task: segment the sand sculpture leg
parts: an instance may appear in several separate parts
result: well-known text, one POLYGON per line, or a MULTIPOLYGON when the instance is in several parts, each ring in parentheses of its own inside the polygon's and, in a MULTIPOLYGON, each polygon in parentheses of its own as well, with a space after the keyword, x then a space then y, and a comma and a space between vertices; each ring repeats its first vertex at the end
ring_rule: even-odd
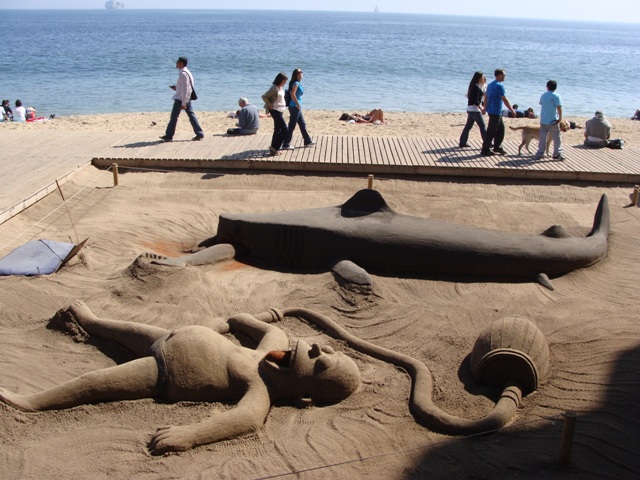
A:
POLYGON ((145 357, 118 366, 87 373, 70 381, 42 392, 30 395, 20 395, 0 388, 0 400, 18 409, 25 411, 34 411, 69 408, 87 403, 105 401, 128 400, 147 398, 154 396, 158 375, 157 363, 154 357, 145 357))
POLYGON ((94 336, 113 341, 120 344, 139 357, 150 356, 150 346, 157 340, 170 332, 166 329, 134 322, 120 321, 98 318, 83 301, 77 301, 68 308, 58 311, 51 321, 55 328, 65 331, 79 337, 86 338, 90 336, 94 336))
POLYGON ((54 319, 76 334, 80 331, 119 343, 141 358, 121 365, 88 373, 63 384, 40 393, 29 395, 19 395, 0 388, 0 400, 22 410, 31 411, 68 408, 87 403, 99 401, 128 400, 152 397, 155 392, 158 376, 157 360, 151 356, 150 346, 157 340, 170 331, 164 329, 133 322, 122 322, 98 318, 83 302, 76 302, 67 309, 59 311, 54 319))
POLYGON ((180 267, 213 264, 226 260, 233 259, 236 255, 236 248, 230 244, 217 244, 194 253, 174 258, 166 257, 154 254, 144 254, 143 257, 151 260, 151 263, 169 266, 176 266, 180 267))

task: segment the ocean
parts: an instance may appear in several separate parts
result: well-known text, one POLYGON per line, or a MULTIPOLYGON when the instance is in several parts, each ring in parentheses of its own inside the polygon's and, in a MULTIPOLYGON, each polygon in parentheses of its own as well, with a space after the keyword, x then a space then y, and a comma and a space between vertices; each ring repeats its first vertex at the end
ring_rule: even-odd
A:
POLYGON ((376 13, 202 10, 116 10, 0 10, 2 58, 0 97, 35 107, 41 116, 170 110, 172 91, 167 87, 178 78, 174 63, 179 55, 188 56, 199 98, 194 105, 197 110, 234 110, 241 95, 262 107, 261 97, 280 70, 290 75, 294 68, 304 69, 304 108, 362 112, 377 107, 390 111, 441 112, 465 112, 467 87, 474 70, 482 70, 491 82, 495 68, 506 68, 507 98, 524 109, 532 107, 539 113, 538 101, 548 79, 557 79, 566 116, 590 116, 599 108, 611 117, 630 117, 640 105, 640 25, 494 18, 376 13))

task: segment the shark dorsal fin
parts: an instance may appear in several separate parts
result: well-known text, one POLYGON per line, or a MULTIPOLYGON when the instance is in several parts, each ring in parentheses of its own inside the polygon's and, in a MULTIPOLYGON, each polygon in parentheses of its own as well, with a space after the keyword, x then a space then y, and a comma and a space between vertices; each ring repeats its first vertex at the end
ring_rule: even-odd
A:
POLYGON ((567 232, 562 226, 558 225, 554 225, 543 231, 542 235, 552 238, 569 238, 573 236, 567 232))
POLYGON ((378 212, 393 212, 379 192, 372 189, 364 189, 357 192, 341 206, 341 215, 345 217, 354 217, 363 216, 378 212))

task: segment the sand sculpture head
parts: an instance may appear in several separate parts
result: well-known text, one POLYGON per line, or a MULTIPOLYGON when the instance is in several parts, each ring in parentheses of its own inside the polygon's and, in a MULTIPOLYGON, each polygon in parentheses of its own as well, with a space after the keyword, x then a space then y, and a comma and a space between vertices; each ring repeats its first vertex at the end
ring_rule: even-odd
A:
POLYGON ((317 404, 328 404, 338 402, 346 398, 355 392, 360 384, 360 374, 357 366, 353 360, 342 353, 334 351, 332 347, 315 344, 309 345, 305 340, 298 340, 290 351, 282 352, 271 352, 263 359, 263 365, 271 378, 278 383, 285 382, 290 386, 287 390, 288 395, 300 400, 309 400, 317 404))

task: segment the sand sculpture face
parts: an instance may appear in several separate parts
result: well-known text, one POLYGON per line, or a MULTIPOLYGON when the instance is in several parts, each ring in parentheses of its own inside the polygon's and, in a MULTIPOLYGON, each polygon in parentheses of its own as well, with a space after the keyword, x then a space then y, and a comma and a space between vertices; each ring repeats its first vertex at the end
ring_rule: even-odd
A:
POLYGON ((354 361, 342 353, 336 352, 329 346, 321 346, 315 343, 309 345, 305 340, 298 340, 291 351, 283 352, 271 352, 265 357, 263 364, 266 368, 279 374, 291 376, 296 382, 296 393, 300 399, 310 399, 317 403, 333 403, 344 399, 356 391, 360 384, 360 373, 354 361))

